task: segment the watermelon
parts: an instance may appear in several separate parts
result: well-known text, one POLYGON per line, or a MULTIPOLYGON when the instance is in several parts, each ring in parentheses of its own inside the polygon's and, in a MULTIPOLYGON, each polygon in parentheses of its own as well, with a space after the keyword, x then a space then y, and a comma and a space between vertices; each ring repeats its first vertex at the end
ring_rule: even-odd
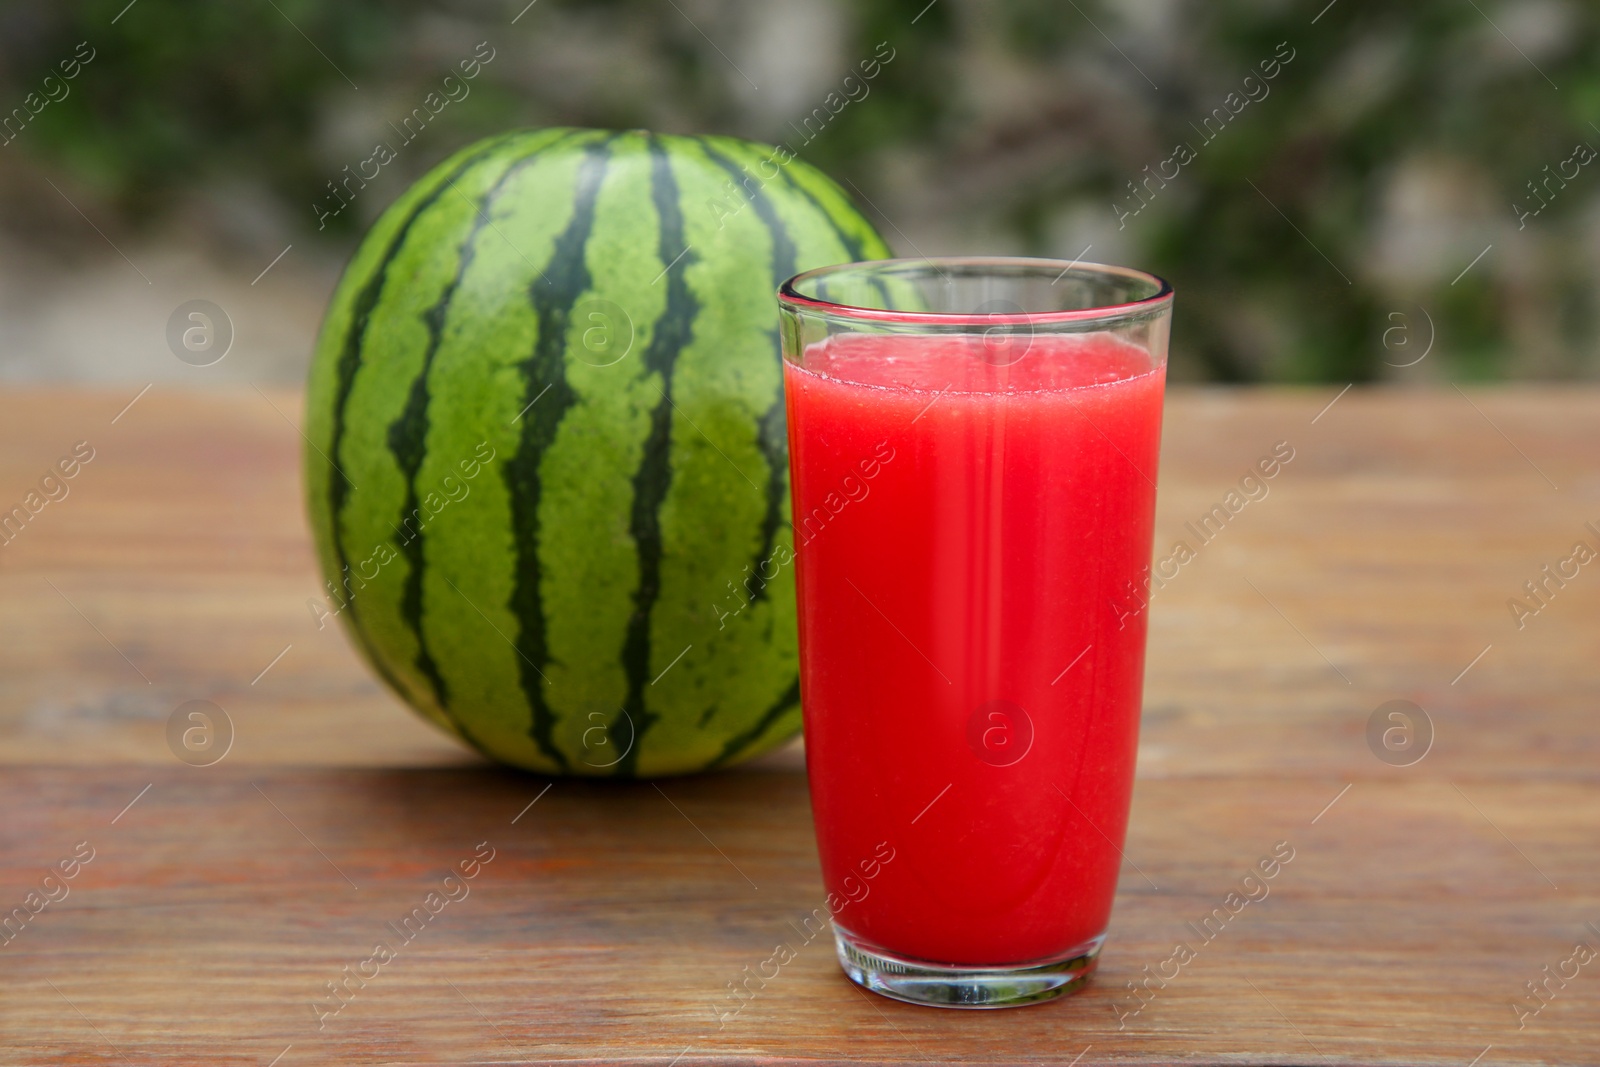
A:
POLYGON ((888 255, 882 239, 831 180, 785 151, 737 139, 569 129, 514 131, 465 148, 424 176, 377 220, 339 281, 319 337, 307 388, 305 473, 310 515, 328 594, 312 611, 340 617, 377 674, 420 714, 495 760, 542 773, 633 777, 688 773, 731 763, 777 746, 800 729, 788 468, 774 289, 786 277, 816 266, 888 255))

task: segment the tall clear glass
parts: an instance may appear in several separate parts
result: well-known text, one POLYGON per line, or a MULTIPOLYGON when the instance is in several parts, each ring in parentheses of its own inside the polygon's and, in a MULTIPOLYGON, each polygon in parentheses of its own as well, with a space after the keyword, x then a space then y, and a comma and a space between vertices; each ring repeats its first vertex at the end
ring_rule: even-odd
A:
POLYGON ((1132 790, 1141 697, 1153 514, 1172 289, 1153 275, 1116 267, 1035 259, 947 258, 856 263, 801 273, 779 289, 797 565, 802 698, 811 799, 839 958, 848 976, 869 990, 913 1003, 995 1008, 1044 1000, 1080 987, 1095 966, 1113 902, 1132 790))

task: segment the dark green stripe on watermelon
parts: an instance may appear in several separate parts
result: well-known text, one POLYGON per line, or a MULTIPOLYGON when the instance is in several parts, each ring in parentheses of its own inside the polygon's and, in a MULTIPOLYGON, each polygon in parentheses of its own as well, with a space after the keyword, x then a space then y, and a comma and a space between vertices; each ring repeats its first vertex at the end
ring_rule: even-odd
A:
MULTIPOLYGON (((843 225, 835 212, 840 207, 851 207, 836 187, 830 193, 839 202, 832 210, 824 204, 814 188, 796 176, 791 166, 781 166, 778 171, 785 186, 809 202, 827 222, 847 253, 849 261, 860 261, 885 257, 887 252, 877 235, 868 233, 877 247, 868 249, 868 236, 852 232, 843 225)), ((890 294, 880 279, 875 276, 870 281, 884 301, 883 307, 892 307, 890 294)), ((787 280, 791 273, 779 281, 787 280)), ((750 149, 745 147, 744 152, 749 153, 750 149)))
POLYGON ((401 512, 401 526, 396 530, 401 552, 409 564, 400 611, 419 640, 415 666, 429 681, 441 708, 449 709, 448 689, 429 651, 421 629, 425 523, 411 524, 419 509, 417 474, 425 455, 429 403, 428 376, 441 339, 446 314, 462 279, 472 262, 474 246, 486 218, 486 208, 507 177, 503 174, 489 194, 480 199, 472 227, 460 246, 456 273, 437 301, 423 316, 429 335, 419 371, 413 381, 404 411, 389 427, 388 442, 406 481, 406 496, 401 512))
POLYGON ((611 145, 610 139, 586 145, 577 178, 572 218, 557 242, 549 262, 530 287, 529 298, 539 322, 534 350, 523 366, 525 411, 519 448, 502 470, 511 495, 518 572, 510 603, 521 625, 516 645, 522 659, 522 684, 533 714, 528 733, 540 750, 564 771, 573 769, 567 754, 554 743, 555 714, 544 697, 542 667, 549 662, 547 626, 540 589, 543 567, 539 554, 540 537, 541 455, 554 442, 560 422, 575 400, 565 372, 567 332, 572 306, 592 284, 583 255, 611 145))
POLYGON ((761 739, 783 716, 799 705, 801 696, 798 678, 790 686, 756 721, 750 728, 735 735, 728 740, 721 751, 707 767, 713 768, 725 765, 761 739))
POLYGON ((659 595, 662 548, 660 510, 672 479, 671 448, 673 371, 679 353, 690 340, 699 305, 688 289, 684 274, 696 257, 685 244, 678 188, 668 156, 659 139, 651 135, 648 142, 651 171, 651 196, 660 220, 658 255, 665 266, 666 305, 653 327, 650 342, 642 355, 641 375, 659 374, 661 397, 650 413, 650 426, 641 463, 633 479, 634 498, 629 525, 638 558, 639 582, 621 653, 627 680, 627 692, 623 709, 626 723, 614 722, 610 731, 613 743, 626 754, 615 766, 617 776, 634 775, 644 735, 657 718, 646 706, 645 690, 651 679, 651 612, 659 595))
MULTIPOLYGON (((765 486, 766 506, 759 545, 751 565, 752 577, 742 582, 753 600, 766 599, 768 582, 763 573, 769 569, 779 526, 783 523, 782 508, 788 494, 788 456, 784 397, 780 373, 776 394, 757 424, 757 443, 768 465, 768 478, 765 486)), ((771 272, 773 290, 798 272, 795 245, 760 184, 746 182, 747 172, 705 138, 697 138, 709 158, 726 172, 742 190, 771 236, 773 246, 771 272)), ((769 333, 775 358, 781 367, 781 354, 776 324, 769 333)))
MULTIPOLYGON (((822 217, 826 218, 832 231, 847 252, 851 261, 859 261, 866 258, 862 240, 842 227, 827 211, 814 194, 807 188, 794 179, 786 166, 778 169, 785 186, 798 194, 810 203, 822 217)), ((796 271, 779 279, 779 284, 793 275, 796 271)))

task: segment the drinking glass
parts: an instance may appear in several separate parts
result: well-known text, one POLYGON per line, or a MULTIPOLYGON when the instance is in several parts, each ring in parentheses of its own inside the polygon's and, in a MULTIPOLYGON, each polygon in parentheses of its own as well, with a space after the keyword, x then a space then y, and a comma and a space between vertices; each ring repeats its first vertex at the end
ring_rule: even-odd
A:
POLYGON ((1133 783, 1145 645, 1153 514, 1172 289, 1159 277, 1120 267, 1037 259, 963 257, 854 263, 801 273, 780 288, 807 769, 824 881, 841 966, 863 988, 909 1002, 962 1007, 997 1007, 1036 1002, 1077 989, 1094 969, 1113 903, 1133 783))

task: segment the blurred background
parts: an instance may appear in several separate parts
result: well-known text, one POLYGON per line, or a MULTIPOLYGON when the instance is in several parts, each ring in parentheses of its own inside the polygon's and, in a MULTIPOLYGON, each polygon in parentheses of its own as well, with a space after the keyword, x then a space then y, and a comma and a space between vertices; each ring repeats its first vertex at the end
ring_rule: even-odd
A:
POLYGON ((222 5, 155 0, 5 3, 0 18, 0 379, 294 383, 302 377, 326 297, 364 228, 410 182, 455 149, 506 126, 563 124, 731 134, 788 145, 850 187, 899 255, 992 252, 1123 262, 1168 276, 1179 292, 1171 376, 1225 382, 1596 378, 1600 373, 1600 62, 1600 7, 1571 0, 1255 0, 908 0, 436 0, 252 0, 222 5), (196 369, 174 358, 164 338, 168 315, 192 298, 216 302, 234 322, 234 350, 218 365, 196 369), (402 146, 346 210, 330 216, 329 183, 371 156, 378 141, 402 146), (479 75, 441 88, 474 57, 479 75), (876 77, 860 79, 860 62, 877 58, 876 77))

